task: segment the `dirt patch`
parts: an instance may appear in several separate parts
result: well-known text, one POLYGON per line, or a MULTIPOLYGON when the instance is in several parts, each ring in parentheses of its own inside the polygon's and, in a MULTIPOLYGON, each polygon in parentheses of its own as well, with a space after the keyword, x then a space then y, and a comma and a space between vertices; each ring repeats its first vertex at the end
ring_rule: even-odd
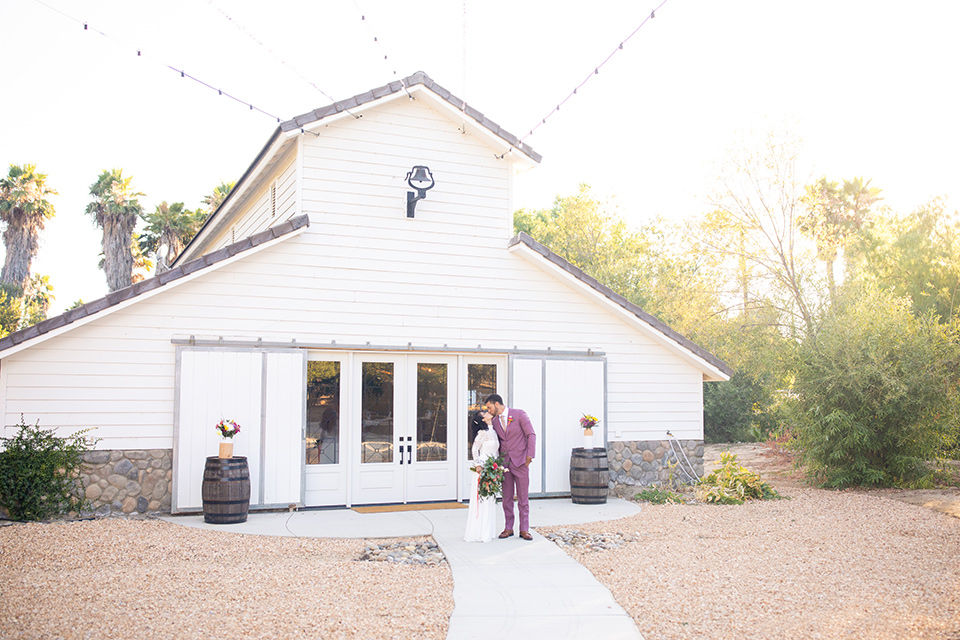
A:
MULTIPOLYGON (((736 455, 739 463, 748 469, 757 473, 778 490, 786 489, 809 488, 802 471, 795 468, 795 454, 769 443, 706 444, 704 452, 704 463, 705 473, 709 473, 719 465, 721 453, 728 451, 736 455)), ((854 492, 877 496, 905 503, 919 506, 960 518, 960 489, 955 488, 928 490, 902 490, 896 489, 874 490, 858 490, 854 492)))
POLYGON ((704 451, 704 467, 707 475, 719 466, 721 453, 728 452, 735 454, 739 463, 750 470, 760 474, 763 479, 778 489, 789 488, 809 488, 809 485, 805 482, 803 472, 794 468, 795 455, 791 452, 767 443, 735 443, 731 444, 718 444, 706 445, 704 451))

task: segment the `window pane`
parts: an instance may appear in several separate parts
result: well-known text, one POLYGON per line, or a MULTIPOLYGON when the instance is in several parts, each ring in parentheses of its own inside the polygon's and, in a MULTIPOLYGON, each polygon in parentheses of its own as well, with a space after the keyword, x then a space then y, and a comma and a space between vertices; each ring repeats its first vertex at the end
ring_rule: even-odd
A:
POLYGON ((496 393, 497 388, 496 369, 496 364, 467 364, 467 384, 468 414, 466 423, 468 431, 467 438, 467 453, 468 459, 472 459, 472 448, 474 435, 469 426, 472 414, 476 411, 484 408, 484 400, 490 395, 496 393))
POLYGON ((307 366, 307 411, 306 464, 337 464, 339 460, 339 445, 340 381, 340 362, 332 362, 308 361, 307 366))
POLYGON ((443 461, 447 459, 447 364, 418 363, 417 376, 417 461, 443 461))
POLYGON ((394 363, 364 362, 362 367, 361 418, 361 463, 389 463, 393 462, 394 420, 394 363))

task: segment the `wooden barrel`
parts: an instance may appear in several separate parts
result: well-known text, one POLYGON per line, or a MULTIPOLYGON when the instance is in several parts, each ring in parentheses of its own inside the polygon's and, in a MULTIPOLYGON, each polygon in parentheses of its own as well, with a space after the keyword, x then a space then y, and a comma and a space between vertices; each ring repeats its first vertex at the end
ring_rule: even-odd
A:
POLYGON ((606 448, 573 448, 570 463, 570 478, 571 496, 573 504, 605 504, 607 499, 609 476, 606 448))
POLYGON ((221 458, 217 457, 207 457, 205 466, 202 487, 202 502, 205 522, 213 524, 232 524, 245 522, 248 516, 250 495, 250 486, 249 471, 246 457, 221 458))

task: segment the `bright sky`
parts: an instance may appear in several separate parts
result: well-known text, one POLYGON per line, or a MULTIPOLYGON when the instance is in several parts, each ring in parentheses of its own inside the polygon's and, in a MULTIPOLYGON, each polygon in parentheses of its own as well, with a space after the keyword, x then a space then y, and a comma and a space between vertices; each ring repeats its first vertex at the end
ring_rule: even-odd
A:
MULTIPOLYGON (((81 298, 88 302, 107 293, 104 275, 97 267, 101 235, 85 212, 90 186, 104 168, 123 167, 150 211, 162 200, 183 202, 191 209, 221 181, 239 178, 277 125, 275 121, 170 71, 167 63, 285 120, 331 102, 300 76, 339 100, 421 70, 512 133, 523 136, 589 75, 663 0, 420 0, 412 3, 393 0, 167 0, 160 2, 65 0, 0 0, 0 58, 6 71, 0 106, 0 165, 35 163, 60 194, 52 199, 58 213, 45 230, 33 272, 49 275, 56 293, 55 314, 81 298), (63 12, 111 36, 107 39, 56 11, 63 12)), ((620 215, 637 225, 658 214, 677 219, 702 213, 723 162, 748 133, 783 127, 803 139, 801 174, 838 180, 862 175, 884 191, 886 204, 904 213, 936 196, 947 196, 951 210, 960 206, 960 37, 960 3, 950 0, 919 0, 909 3, 878 0, 670 0, 585 86, 526 141, 545 158, 540 166, 517 177, 514 206, 548 208, 555 195, 575 193, 579 182, 590 182, 599 197, 616 196, 620 215)))

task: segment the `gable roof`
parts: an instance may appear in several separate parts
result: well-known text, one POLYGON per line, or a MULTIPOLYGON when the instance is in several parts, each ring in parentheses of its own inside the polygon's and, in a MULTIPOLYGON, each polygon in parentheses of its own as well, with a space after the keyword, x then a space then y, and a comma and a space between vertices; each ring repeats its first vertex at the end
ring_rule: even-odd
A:
POLYGON ((101 298, 69 310, 64 313, 8 335, 0 339, 0 352, 40 337, 56 330, 116 307, 120 304, 184 279, 188 276, 213 267, 235 256, 289 235, 302 228, 309 226, 309 215, 301 215, 203 256, 173 268, 158 275, 110 293, 101 298))
POLYGON ((674 330, 664 323, 586 273, 525 233, 521 232, 509 242, 508 247, 525 247, 531 250, 572 278, 585 285, 649 326, 669 341, 675 347, 679 347, 707 364, 719 374, 718 379, 727 379, 735 373, 730 366, 717 357, 674 330))
POLYGON ((437 83, 421 70, 410 76, 352 97, 301 115, 281 124, 279 129, 284 132, 295 131, 330 116, 335 115, 411 88, 421 85, 430 90, 452 106, 507 143, 510 147, 521 151, 530 158, 539 164, 543 157, 534 151, 531 147, 516 137, 437 83))
POLYGON ((310 127, 321 121, 352 115, 351 111, 369 108, 381 100, 388 100, 405 94, 412 96, 418 92, 427 91, 437 97, 431 102, 451 113, 456 112, 465 118, 464 127, 472 120, 475 130, 486 133, 490 140, 498 141, 504 147, 504 154, 516 148, 529 162, 540 163, 543 157, 525 143, 434 81, 421 70, 402 79, 300 115, 279 125, 222 203, 209 217, 173 263, 188 259, 191 254, 203 251, 209 239, 206 234, 222 223, 221 219, 245 192, 256 187, 259 177, 269 170, 292 146, 300 135, 310 127))

